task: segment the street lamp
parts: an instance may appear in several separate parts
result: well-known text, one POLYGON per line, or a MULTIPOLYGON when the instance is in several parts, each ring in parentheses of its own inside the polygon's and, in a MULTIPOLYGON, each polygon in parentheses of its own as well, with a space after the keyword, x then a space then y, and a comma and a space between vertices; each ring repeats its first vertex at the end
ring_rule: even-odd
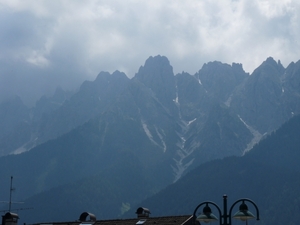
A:
POLYGON ((218 219, 212 212, 211 207, 210 209, 209 205, 212 205, 216 207, 219 213, 220 221, 220 225, 231 225, 231 216, 232 210, 235 205, 240 202, 242 202, 239 208, 239 211, 232 216, 232 218, 239 219, 243 221, 246 221, 255 217, 248 209, 248 207, 245 202, 250 202, 255 207, 256 211, 256 219, 259 220, 259 212, 258 208, 254 202, 252 200, 248 199, 240 199, 233 203, 229 210, 229 213, 227 213, 227 195, 223 195, 223 215, 220 208, 217 204, 213 203, 215 202, 208 201, 200 203, 195 209, 193 215, 193 219, 194 225, 196 220, 198 221, 202 221, 207 223, 210 222, 217 221, 218 219), (197 210, 204 205, 206 205, 203 207, 203 211, 197 218, 196 214, 197 210))

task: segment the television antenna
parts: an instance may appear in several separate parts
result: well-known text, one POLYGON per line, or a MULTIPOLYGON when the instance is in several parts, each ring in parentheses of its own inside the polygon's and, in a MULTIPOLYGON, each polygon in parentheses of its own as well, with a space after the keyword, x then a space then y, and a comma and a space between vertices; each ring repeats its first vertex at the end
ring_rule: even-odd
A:
MULTIPOLYGON (((8 203, 9 205, 8 212, 11 212, 12 209, 11 208, 12 204, 21 204, 25 202, 13 202, 12 199, 12 193, 15 189, 12 184, 13 182, 13 176, 11 176, 10 187, 10 194, 9 201, 0 201, 2 203, 8 203)), ((29 209, 31 208, 21 208, 17 209, 14 209, 18 211, 18 210, 22 210, 29 209)), ((4 210, 0 211, 0 212, 4 212, 8 210, 4 210)))

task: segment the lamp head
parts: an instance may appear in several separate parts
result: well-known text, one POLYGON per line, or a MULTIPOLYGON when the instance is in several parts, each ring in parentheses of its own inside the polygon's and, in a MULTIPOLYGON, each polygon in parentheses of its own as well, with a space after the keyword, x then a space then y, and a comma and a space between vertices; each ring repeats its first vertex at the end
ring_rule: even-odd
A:
POLYGON ((203 209, 203 213, 202 213, 198 216, 196 220, 198 221, 202 221, 206 223, 213 222, 213 221, 217 221, 219 219, 213 214, 212 213, 211 209, 208 205, 207 203, 206 205, 203 209))
POLYGON ((234 214, 233 218, 243 220, 241 221, 246 221, 246 220, 255 218, 255 216, 249 211, 247 206, 244 201, 243 201, 239 208, 239 211, 234 214))

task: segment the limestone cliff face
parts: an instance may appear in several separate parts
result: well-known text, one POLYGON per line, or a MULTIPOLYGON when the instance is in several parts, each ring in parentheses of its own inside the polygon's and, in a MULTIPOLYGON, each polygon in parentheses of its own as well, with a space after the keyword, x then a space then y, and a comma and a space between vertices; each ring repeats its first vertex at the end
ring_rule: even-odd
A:
POLYGON ((210 98, 217 100, 220 102, 224 102, 231 96, 234 89, 246 79, 248 75, 243 69, 241 64, 234 63, 230 65, 215 61, 203 65, 203 66, 199 72, 195 74, 196 78, 200 81, 207 93, 210 98))
POLYGON ((235 92, 232 99, 231 104, 232 109, 243 118, 244 121, 262 133, 269 132, 279 127, 282 123, 286 121, 294 115, 300 112, 299 106, 292 106, 289 99, 293 99, 292 101, 297 105, 300 98, 295 96, 297 92, 293 87, 293 83, 297 86, 297 81, 290 83, 291 81, 290 77, 299 77, 300 72, 299 68, 292 65, 286 69, 281 65, 280 60, 278 63, 271 57, 265 61, 254 71, 252 75, 248 77, 244 84, 239 87, 235 92))
POLYGON ((150 57, 146 60, 145 65, 140 67, 138 72, 134 78, 142 83, 152 91, 155 95, 158 100, 168 109, 170 114, 175 115, 177 114, 176 109, 174 102, 176 98, 175 78, 172 67, 168 59, 164 56, 159 55, 154 57, 150 57))

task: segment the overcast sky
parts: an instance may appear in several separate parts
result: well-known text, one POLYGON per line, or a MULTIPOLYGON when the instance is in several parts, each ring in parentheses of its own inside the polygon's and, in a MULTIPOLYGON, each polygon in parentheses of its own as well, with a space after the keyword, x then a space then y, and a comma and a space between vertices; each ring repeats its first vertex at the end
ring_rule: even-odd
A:
POLYGON ((300 60, 300 0, 147 0, 6 0, 0 0, 0 93, 3 97, 5 91, 16 92, 25 89, 35 89, 40 92, 51 92, 59 82, 63 88, 71 88, 79 84, 84 80, 93 80, 101 70, 111 72, 118 70, 125 72, 129 78, 133 77, 140 67, 149 56, 162 55, 167 56, 174 70, 175 74, 184 71, 194 74, 207 62, 217 60, 229 64, 233 62, 242 63, 246 72, 252 73, 267 57, 271 56, 276 60, 280 60, 285 67, 291 62, 300 60))

